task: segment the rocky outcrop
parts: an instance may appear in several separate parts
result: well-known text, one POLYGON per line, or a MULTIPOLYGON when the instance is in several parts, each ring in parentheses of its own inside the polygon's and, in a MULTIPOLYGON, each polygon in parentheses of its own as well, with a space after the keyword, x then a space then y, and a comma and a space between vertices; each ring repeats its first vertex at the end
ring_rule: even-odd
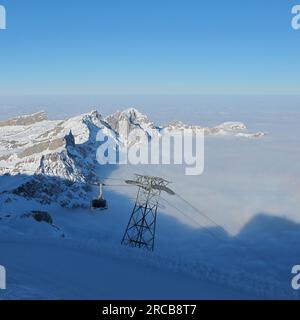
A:
POLYGON ((32 211, 30 214, 31 217, 38 222, 45 222, 51 225, 53 224, 53 220, 51 216, 48 212, 42 211, 32 211))
POLYGON ((47 114, 44 112, 40 112, 30 115, 26 115, 3 121, 0 121, 0 127, 9 126, 27 126, 40 122, 47 120, 47 114))

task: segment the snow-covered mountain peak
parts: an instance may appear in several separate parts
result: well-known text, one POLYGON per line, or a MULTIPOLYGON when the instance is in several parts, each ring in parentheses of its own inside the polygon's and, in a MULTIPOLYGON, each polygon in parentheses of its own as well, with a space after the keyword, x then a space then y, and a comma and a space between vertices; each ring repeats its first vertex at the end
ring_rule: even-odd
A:
POLYGON ((118 111, 108 116, 105 120, 109 123, 114 127, 116 122, 126 121, 129 125, 133 125, 152 124, 146 115, 143 114, 136 109, 132 107, 127 109, 123 111, 118 111))
POLYGON ((121 115, 126 118, 133 122, 149 122, 148 118, 147 116, 143 114, 135 108, 133 107, 129 108, 128 108, 121 112, 121 115))
POLYGON ((99 122, 102 118, 101 114, 96 110, 92 110, 92 111, 82 114, 77 117, 75 117, 76 120, 76 118, 80 119, 81 117, 82 121, 89 121, 95 124, 99 122))
POLYGON ((128 109, 114 113, 105 118, 105 120, 115 132, 119 134, 120 138, 126 143, 131 143, 131 141, 127 141, 129 133, 136 129, 142 130, 146 135, 150 138, 159 134, 157 129, 153 123, 149 120, 147 116, 143 114, 134 108, 128 108, 128 109))
POLYGON ((83 124, 92 125, 101 126, 101 121, 103 120, 101 114, 96 110, 76 116, 70 118, 65 121, 64 120, 65 124, 69 124, 69 123, 76 126, 83 124))

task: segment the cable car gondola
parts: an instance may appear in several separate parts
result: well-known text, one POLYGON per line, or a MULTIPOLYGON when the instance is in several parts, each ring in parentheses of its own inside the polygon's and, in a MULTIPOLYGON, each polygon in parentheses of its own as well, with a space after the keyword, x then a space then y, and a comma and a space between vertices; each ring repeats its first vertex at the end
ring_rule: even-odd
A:
POLYGON ((104 185, 103 183, 99 183, 100 189, 99 195, 97 199, 93 199, 91 203, 91 209, 94 210, 104 210, 108 209, 107 201, 104 198, 103 189, 104 185))

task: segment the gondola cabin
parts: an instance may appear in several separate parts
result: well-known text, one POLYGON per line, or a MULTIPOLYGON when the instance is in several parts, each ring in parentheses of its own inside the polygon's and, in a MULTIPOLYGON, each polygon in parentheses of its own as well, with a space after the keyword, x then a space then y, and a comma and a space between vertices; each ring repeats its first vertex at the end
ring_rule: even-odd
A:
POLYGON ((97 199, 93 199, 91 203, 91 209, 94 210, 104 210, 108 209, 108 205, 106 200, 104 198, 104 193, 103 189, 104 185, 105 184, 101 183, 98 185, 100 186, 100 190, 99 195, 97 199))

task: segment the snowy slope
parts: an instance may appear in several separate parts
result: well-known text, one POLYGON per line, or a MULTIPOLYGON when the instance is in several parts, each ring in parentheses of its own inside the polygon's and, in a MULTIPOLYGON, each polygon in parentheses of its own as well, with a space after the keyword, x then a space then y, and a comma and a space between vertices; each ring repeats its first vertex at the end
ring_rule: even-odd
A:
POLYGON ((235 290, 231 290, 204 280, 196 280, 191 276, 168 271, 158 267, 141 265, 123 257, 114 256, 105 251, 93 252, 79 248, 63 246, 57 240, 50 243, 31 243, 1 242, 0 250, 7 253, 1 261, 9 271, 8 288, 0 298, 11 299, 131 299, 223 299, 230 299, 247 298, 248 296, 235 290), (138 284, 143 279, 143 288, 138 284))

